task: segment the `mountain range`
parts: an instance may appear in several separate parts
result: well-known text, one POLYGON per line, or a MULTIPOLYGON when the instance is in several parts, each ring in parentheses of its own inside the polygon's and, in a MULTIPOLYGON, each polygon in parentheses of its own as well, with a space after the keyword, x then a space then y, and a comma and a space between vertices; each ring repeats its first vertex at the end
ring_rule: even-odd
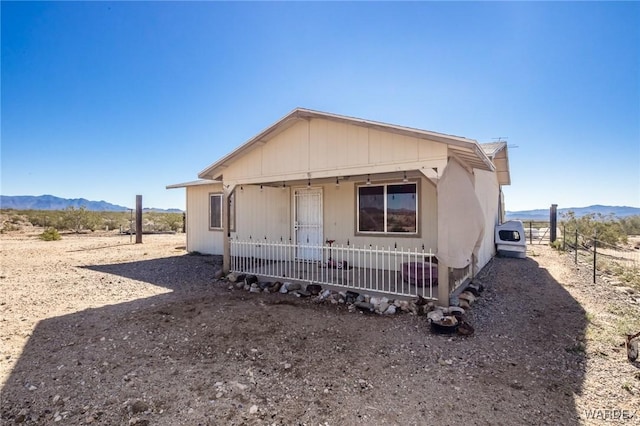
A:
MULTIPOLYGON (((612 215, 619 218, 637 215, 640 215, 640 208, 624 206, 617 206, 591 205, 593 206, 581 207, 561 208, 557 209, 558 218, 561 218, 562 215, 570 211, 574 212, 577 218, 590 214, 612 215)), ((517 219, 525 221, 537 220, 548 221, 550 216, 550 212, 549 209, 533 209, 535 210, 517 211, 506 211, 506 220, 510 220, 517 219)))
MULTIPOLYGON (((78 208, 83 207, 90 211, 108 211, 112 212, 125 211, 130 211, 128 207, 117 205, 104 201, 91 201, 83 198, 71 199, 62 198, 51 195, 31 196, 10 196, 0 195, 0 209, 30 210, 64 210, 70 207, 78 208)), ((181 209, 167 209, 145 208, 142 210, 149 211, 175 213, 182 213, 181 209)))

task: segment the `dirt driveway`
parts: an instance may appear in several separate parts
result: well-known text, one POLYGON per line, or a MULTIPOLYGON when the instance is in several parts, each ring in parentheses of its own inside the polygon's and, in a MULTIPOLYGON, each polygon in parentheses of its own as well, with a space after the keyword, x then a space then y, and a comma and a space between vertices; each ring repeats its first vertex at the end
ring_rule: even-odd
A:
POLYGON ((143 245, 129 244, 129 236, 67 236, 59 242, 43 242, 25 234, 1 236, 0 305, 0 419, 2 424, 200 425, 281 424, 336 425, 363 424, 513 425, 530 424, 568 425, 587 424, 612 424, 640 424, 640 365, 628 363, 622 343, 622 329, 640 329, 638 304, 609 286, 590 284, 587 271, 576 270, 568 259, 543 246, 534 246, 527 260, 494 259, 478 278, 487 288, 468 315, 477 332, 471 337, 432 335, 425 318, 408 314, 385 316, 350 313, 345 305, 324 304, 283 294, 249 293, 213 280, 215 258, 189 255, 184 252, 184 235, 145 236, 143 245))

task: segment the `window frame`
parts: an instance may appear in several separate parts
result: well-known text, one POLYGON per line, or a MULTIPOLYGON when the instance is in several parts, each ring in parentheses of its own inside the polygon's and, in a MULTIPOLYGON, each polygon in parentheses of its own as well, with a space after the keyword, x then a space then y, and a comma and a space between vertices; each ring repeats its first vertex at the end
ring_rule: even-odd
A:
POLYGON ((368 184, 365 182, 355 184, 355 236, 361 236, 390 237, 421 238, 421 230, 420 205, 421 195, 420 180, 400 181, 395 180, 391 181, 372 182, 368 184), (392 232, 387 230, 388 224, 388 208, 387 203, 388 191, 388 187, 396 185, 414 185, 416 198, 415 201, 415 232, 392 232), (382 195, 384 200, 384 231, 360 231, 360 187, 375 187, 377 186, 383 186, 383 191, 382 195))
POLYGON ((224 194, 217 192, 215 193, 209 193, 208 214, 209 230, 219 231, 223 230, 223 210, 224 194), (219 218, 220 217, 219 227, 213 225, 213 216, 212 201, 213 197, 220 197, 219 207, 220 206, 219 218))

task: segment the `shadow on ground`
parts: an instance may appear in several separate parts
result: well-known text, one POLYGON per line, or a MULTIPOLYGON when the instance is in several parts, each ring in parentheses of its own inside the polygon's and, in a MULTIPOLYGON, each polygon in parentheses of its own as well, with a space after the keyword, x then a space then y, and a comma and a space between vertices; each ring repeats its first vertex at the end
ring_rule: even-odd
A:
POLYGON ((572 396, 582 389, 585 359, 582 347, 586 324, 585 314, 579 304, 534 260, 494 259, 480 276, 487 289, 469 315, 477 333, 469 338, 432 335, 424 318, 407 315, 387 317, 349 313, 343 305, 322 305, 281 294, 252 294, 239 290, 227 290, 225 283, 212 283, 213 258, 198 256, 178 256, 123 264, 90 266, 91 270, 146 282, 172 289, 172 293, 43 320, 36 327, 2 391, 0 418, 3 423, 43 424, 166 425, 331 423, 336 424, 581 424, 572 396))

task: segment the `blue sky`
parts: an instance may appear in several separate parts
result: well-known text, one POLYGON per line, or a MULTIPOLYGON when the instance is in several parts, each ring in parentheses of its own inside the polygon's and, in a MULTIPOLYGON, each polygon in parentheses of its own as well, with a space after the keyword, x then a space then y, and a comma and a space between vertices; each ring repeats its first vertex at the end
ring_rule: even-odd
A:
POLYGON ((298 106, 467 137, 485 142, 508 136, 512 185, 505 188, 507 210, 602 204, 640 206, 640 3, 437 3, 394 3, 50 2, 2 2, 1 17, 1 194, 6 195, 55 195, 67 198, 83 197, 133 207, 136 194, 143 194, 144 206, 185 208, 184 190, 166 190, 165 185, 197 179, 197 173, 298 106))

